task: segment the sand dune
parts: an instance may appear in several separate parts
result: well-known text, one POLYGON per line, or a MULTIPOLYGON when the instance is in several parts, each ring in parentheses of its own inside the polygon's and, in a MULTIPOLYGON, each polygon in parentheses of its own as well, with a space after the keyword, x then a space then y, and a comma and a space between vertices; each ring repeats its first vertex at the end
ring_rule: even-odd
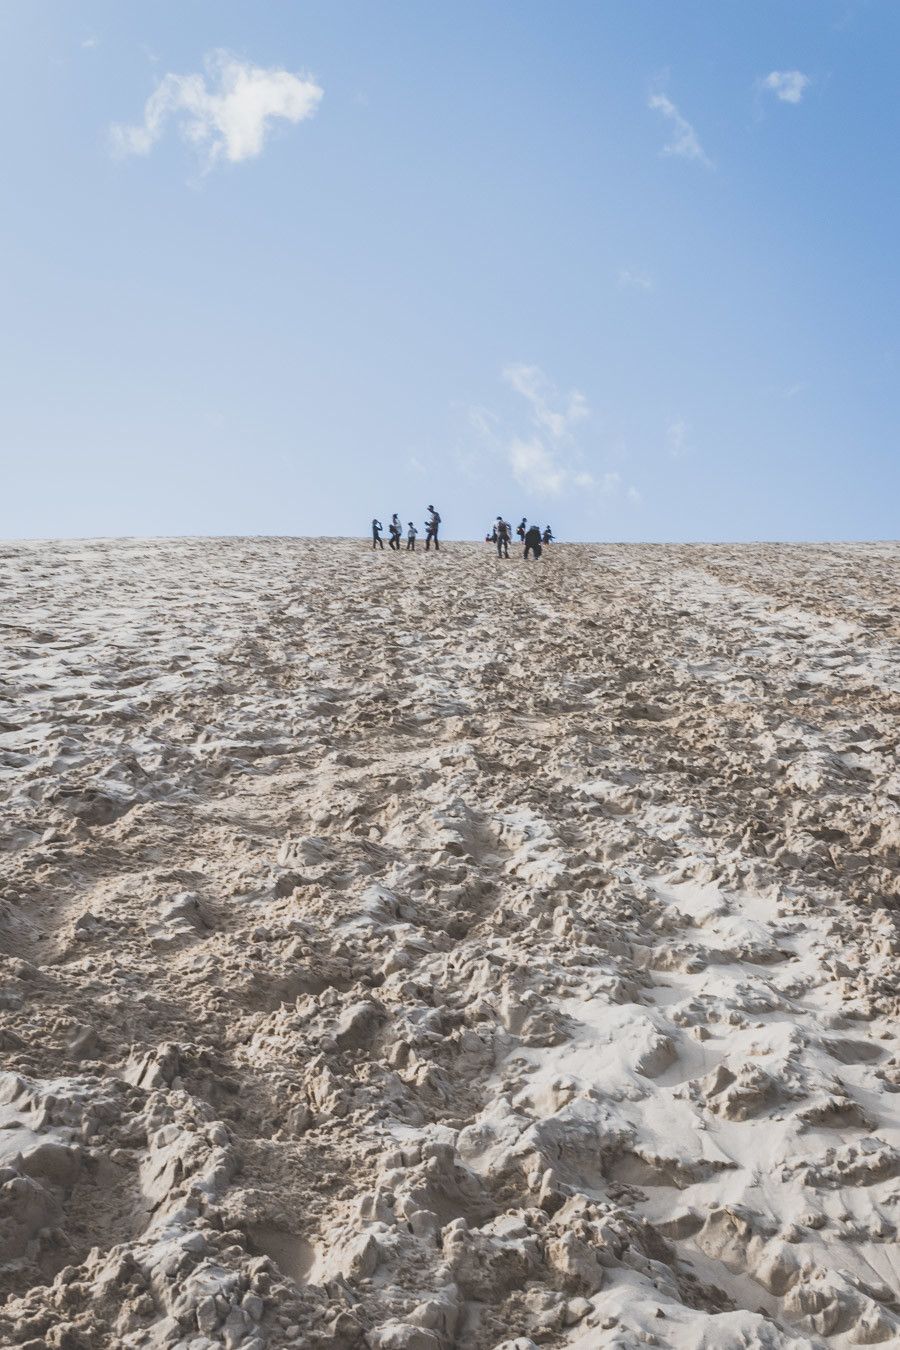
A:
POLYGON ((372 553, 365 543, 256 539, 3 545, 0 896, 0 1344, 56 1350, 146 1346, 408 1350, 634 1347, 836 1347, 900 1343, 900 846, 898 546, 555 546, 536 564, 498 561, 484 545, 444 545, 440 555, 372 553))

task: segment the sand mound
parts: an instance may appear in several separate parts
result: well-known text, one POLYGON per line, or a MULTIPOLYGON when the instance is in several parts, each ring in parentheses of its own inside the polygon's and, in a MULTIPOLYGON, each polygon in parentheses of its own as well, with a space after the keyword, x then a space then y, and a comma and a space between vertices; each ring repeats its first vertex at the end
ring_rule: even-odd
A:
POLYGON ((537 564, 498 560, 484 546, 446 546, 439 556, 375 554, 354 542, 258 540, 5 545, 0 552, 5 594, 0 851, 0 1343, 35 1350, 150 1347, 339 1350, 511 1350, 644 1346, 772 1348, 900 1343, 900 776, 897 766, 900 547, 551 547, 537 564))

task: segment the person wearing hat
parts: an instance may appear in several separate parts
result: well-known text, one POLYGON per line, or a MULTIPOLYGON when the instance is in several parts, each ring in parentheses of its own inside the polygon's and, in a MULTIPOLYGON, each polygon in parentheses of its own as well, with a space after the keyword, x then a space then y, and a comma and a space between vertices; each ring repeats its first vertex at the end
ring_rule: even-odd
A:
POLYGON ((441 520, 440 514, 436 510, 430 503, 427 509, 429 513, 429 517, 426 523, 426 528, 425 551, 429 551, 430 544, 433 540, 435 546, 435 550, 439 551, 438 531, 441 520))
POLYGON ((502 516, 498 516, 496 524, 496 540, 498 557, 504 557, 509 558, 509 544, 511 536, 511 526, 502 516))
POLYGON ((377 518, 373 518, 372 523, 372 545, 373 549, 380 546, 383 551, 384 543, 380 536, 383 528, 382 524, 377 518))
POLYGON ((409 520, 407 530, 407 551, 415 551, 415 544, 418 531, 411 520, 410 522, 409 520))

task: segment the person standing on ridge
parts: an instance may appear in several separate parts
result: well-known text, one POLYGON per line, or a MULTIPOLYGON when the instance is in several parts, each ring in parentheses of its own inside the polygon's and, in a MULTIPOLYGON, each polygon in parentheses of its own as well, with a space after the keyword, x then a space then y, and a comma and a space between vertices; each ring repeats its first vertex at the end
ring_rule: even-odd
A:
POLYGON ((392 550, 400 551, 400 540, 402 533, 402 527, 396 512, 393 513, 389 528, 390 535, 389 546, 392 550))
POLYGON ((529 552, 533 553, 535 559, 539 558, 542 552, 540 527, 536 525, 532 525, 526 532, 524 538, 524 559, 527 560, 529 556, 529 552))
POLYGON ((509 558, 509 544, 511 537, 511 526, 502 516, 498 516, 495 528, 496 536, 497 553, 498 557, 504 557, 509 558))
POLYGON ((554 537, 549 525, 546 525, 542 534, 542 541, 543 545, 549 545, 552 541, 554 537))
POLYGON ((406 551, 415 551, 416 535, 417 537, 418 531, 411 520, 408 522, 406 551))
POLYGON ((373 518, 372 523, 372 545, 373 549, 380 546, 383 551, 384 543, 380 536, 383 527, 381 523, 377 518, 373 518))
POLYGON ((425 551, 429 551, 430 544, 433 540, 435 546, 435 550, 439 552, 439 546, 438 533, 441 520, 440 514, 436 510, 430 503, 427 509, 429 513, 429 517, 426 523, 426 528, 425 551))
POLYGON ((527 518, 523 517, 516 529, 516 533, 520 541, 524 541, 525 535, 526 534, 527 518))

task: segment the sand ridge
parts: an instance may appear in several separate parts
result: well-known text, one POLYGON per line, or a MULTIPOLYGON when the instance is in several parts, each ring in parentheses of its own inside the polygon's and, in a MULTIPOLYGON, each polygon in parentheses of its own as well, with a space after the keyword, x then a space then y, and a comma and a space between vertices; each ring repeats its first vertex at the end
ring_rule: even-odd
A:
POLYGON ((396 556, 350 540, 225 539, 6 544, 0 550, 6 604, 2 625, 0 977, 0 1343, 29 1347, 312 1347, 335 1350, 530 1350, 531 1346, 835 1347, 900 1341, 899 775, 897 757, 900 545, 557 546, 530 565, 475 544, 396 556))

